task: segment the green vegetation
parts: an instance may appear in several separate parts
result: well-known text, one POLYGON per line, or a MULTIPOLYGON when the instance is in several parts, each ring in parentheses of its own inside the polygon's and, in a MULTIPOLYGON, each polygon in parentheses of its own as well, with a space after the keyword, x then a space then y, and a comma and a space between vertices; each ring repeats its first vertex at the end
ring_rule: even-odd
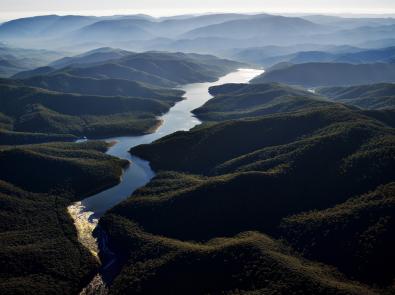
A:
POLYGON ((362 85, 358 86, 346 87, 330 87, 318 89, 318 93, 337 101, 355 106, 366 109, 395 109, 395 84, 385 83, 379 83, 381 84, 362 85))
POLYGON ((72 135, 50 134, 40 133, 18 132, 7 130, 0 130, 0 143, 3 145, 16 145, 29 144, 40 143, 60 141, 73 141, 77 140, 77 137, 72 135))
POLYGON ((66 208, 72 201, 79 200, 84 196, 105 188, 118 182, 125 162, 103 154, 108 145, 102 142, 78 143, 57 143, 8 147, 3 147, 0 151, 0 164, 2 168, 0 174, 0 214, 1 218, 0 233, 0 259, 2 266, 0 273, 0 294, 75 294, 88 283, 97 270, 98 262, 79 242, 73 222, 66 208))
POLYGON ((127 164, 123 161, 117 160, 102 153, 107 149, 107 144, 103 142, 91 142, 87 143, 53 143, 34 145, 26 145, 0 149, 0 162, 2 167, 8 167, 0 172, 0 178, 17 186, 33 192, 48 192, 54 189, 64 188, 66 191, 78 194, 78 199, 113 185, 118 182, 121 174, 121 167, 127 164))
POLYGON ((273 69, 269 68, 266 72, 252 80, 251 83, 256 83, 277 82, 292 85, 298 85, 308 87, 331 86, 343 86, 369 84, 386 82, 390 83, 395 81, 395 64, 387 63, 362 64, 332 63, 312 63, 292 64, 278 68, 274 65, 273 69))
MULTIPOLYGON (((98 55, 81 57, 95 63, 79 67, 72 63, 66 68, 55 70, 48 66, 18 75, 22 80, 0 78, 0 167, 0 214, 2 221, 0 227, 0 261, 4 266, 0 271, 0 294, 77 294, 92 278, 97 272, 99 262, 78 240, 73 222, 66 209, 70 204, 114 185, 120 181, 122 170, 129 163, 104 154, 109 145, 103 142, 69 143, 64 141, 74 141, 80 136, 101 137, 149 133, 160 123, 157 117, 168 111, 171 106, 182 99, 183 91, 161 88, 152 84, 171 86, 190 82, 211 81, 237 68, 240 64, 207 56, 157 53, 137 54, 122 52, 126 57, 117 62, 97 63, 98 55)), ((54 64, 68 63, 67 59, 54 64)))
POLYGON ((0 181, 0 200, 1 206, 0 213, 2 221, 0 231, 0 260, 2 264, 0 275, 0 289, 2 294, 43 294, 68 294, 75 293, 87 283, 98 266, 98 262, 79 244, 73 223, 66 211, 69 199, 58 194, 37 194, 23 190, 4 181, 0 181))
POLYGON ((285 85, 274 83, 266 84, 227 84, 210 88, 210 93, 215 96, 201 107, 193 111, 197 117, 205 121, 219 121, 243 118, 257 117, 268 114, 288 112, 309 108, 315 108, 329 105, 331 104, 322 98, 309 92, 293 88, 285 85))
POLYGON ((340 274, 328 267, 306 261, 293 253, 279 242, 274 240, 267 236, 256 232, 245 232, 231 238, 218 238, 205 243, 185 242, 151 234, 144 231, 139 226, 128 219, 111 214, 102 219, 101 224, 110 235, 118 253, 128 257, 126 265, 110 287, 110 294, 155 294, 159 293, 172 294, 356 294, 378 294, 366 286, 345 280, 340 274))
POLYGON ((83 136, 100 137, 131 134, 138 134, 150 132, 153 127, 159 123, 157 116, 165 112, 176 102, 181 100, 182 91, 165 90, 161 95, 161 90, 152 90, 152 95, 158 98, 148 98, 113 96, 100 96, 73 94, 54 92, 38 88, 23 86, 13 83, 7 83, 7 79, 1 81, 6 84, 0 84, 0 91, 2 95, 0 99, 0 105, 3 115, 0 119, 4 130, 13 131, 14 139, 7 138, 2 144, 22 143, 37 142, 40 138, 46 141, 53 139, 58 140, 62 134, 66 139, 75 136, 83 136), (45 133, 49 136, 25 136, 21 133, 45 133), (24 139, 15 139, 16 136, 24 139))
MULTIPOLYGON (((163 170, 176 170, 196 173, 215 174, 219 171, 248 171, 256 169, 256 165, 250 169, 248 165, 269 157, 274 157, 281 152, 270 154, 264 148, 270 148, 278 150, 282 148, 287 152, 300 149, 304 151, 304 146, 313 147, 315 142, 328 138, 328 144, 330 139, 337 141, 352 135, 354 140, 345 143, 351 148, 350 153, 356 151, 364 143, 368 143, 370 139, 375 139, 383 135, 392 135, 392 129, 380 121, 366 116, 364 112, 357 111, 341 105, 334 106, 312 110, 303 110, 298 112, 273 115, 249 119, 227 121, 205 127, 200 127, 188 132, 179 132, 161 139, 150 145, 142 145, 132 149, 132 153, 150 160, 153 167, 163 170), (263 158, 259 158, 261 152, 263 158)), ((288 158, 280 157, 281 161, 275 161, 262 167, 274 167, 281 163, 287 163, 288 158)), ((300 152, 294 154, 300 157, 300 152)), ((289 157, 294 155, 289 153, 289 157)))
MULTIPOLYGON (((395 274, 387 269, 393 264, 392 255, 393 242, 386 242, 393 237, 392 212, 393 189, 389 190, 380 205, 366 205, 366 221, 360 222, 364 215, 345 214, 336 226, 330 218, 319 223, 306 217, 306 222, 297 223, 307 212, 335 207, 351 198, 374 190, 379 186, 394 181, 395 149, 394 112, 389 110, 364 110, 324 100, 319 96, 300 90, 277 84, 253 85, 229 84, 209 89, 215 98, 194 112, 199 116, 212 121, 187 132, 177 132, 148 145, 137 146, 130 152, 149 161, 158 174, 148 185, 135 192, 133 196, 107 212, 100 222, 108 235, 110 248, 125 262, 109 291, 115 294, 123 294, 133 289, 142 294, 154 293, 161 289, 173 294, 195 293, 298 294, 360 294, 391 293, 395 274), (346 275, 342 278, 334 268, 304 260, 310 259, 338 267, 346 275), (289 244, 306 257, 283 247, 282 243, 289 244), (333 249, 340 248, 346 243, 338 257, 333 249), (345 242, 331 248, 337 241, 338 236, 345 242), (380 270, 379 262, 390 257, 380 270), (249 231, 257 231, 273 236, 267 236, 249 231), (380 290, 373 290, 371 286, 379 286, 380 290), (196 285, 197 272, 201 278, 196 285), (355 253, 342 261, 348 253, 355 253), (281 105, 286 100, 294 103, 281 105), (356 230, 355 223, 362 228, 356 230), (264 110, 260 114, 254 110, 264 110)), ((318 212, 316 218, 324 218, 327 214, 318 212)))
POLYGON ((133 219, 150 232, 183 239, 206 240, 217 236, 232 235, 245 230, 261 230, 268 233, 276 233, 276 227, 282 217, 302 211, 331 206, 352 196, 373 189, 378 185, 393 180, 394 150, 395 139, 392 130, 377 121, 366 119, 347 110, 333 109, 283 116, 247 121, 237 121, 218 124, 210 128, 193 131, 188 134, 179 133, 147 146, 136 147, 131 152, 150 160, 153 167, 159 170, 174 170, 209 175, 209 179, 196 186, 187 185, 185 190, 172 192, 165 197, 144 202, 135 197, 117 207, 123 215, 133 219), (251 135, 252 130, 259 130, 260 136, 251 135), (226 138, 231 134, 237 139, 226 138), (174 220, 167 216, 178 216, 174 220), (370 164, 374 158, 375 166, 370 164), (193 208, 192 212, 185 207, 193 208))
POLYGON ((353 198, 332 208, 320 211, 313 211, 290 217, 285 219, 282 224, 283 235, 294 247, 304 253, 307 257, 334 265, 344 272, 364 281, 384 285, 391 284, 395 274, 393 267, 395 260, 394 252, 395 242, 394 238, 395 232, 395 182, 381 186, 374 191, 358 197, 353 198))

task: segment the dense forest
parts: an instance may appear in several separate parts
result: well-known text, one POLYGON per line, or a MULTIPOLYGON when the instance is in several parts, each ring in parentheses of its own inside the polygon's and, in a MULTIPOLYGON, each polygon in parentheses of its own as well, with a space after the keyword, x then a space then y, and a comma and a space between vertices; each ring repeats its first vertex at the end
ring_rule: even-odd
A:
POLYGON ((0 259, 2 266, 0 272, 0 288, 2 294, 55 294, 75 294, 88 283, 99 267, 99 262, 79 243, 73 221, 65 209, 72 202, 118 182, 124 166, 129 163, 103 154, 108 146, 105 142, 92 142, 86 143, 52 143, 0 148, 0 164, 2 168, 0 174, 0 214, 1 218, 0 239, 0 259))
POLYGON ((395 103, 395 85, 390 83, 380 83, 378 84, 374 84, 362 85, 346 87, 325 87, 318 89, 318 93, 336 101, 337 101, 356 106, 363 109, 387 109, 389 110, 394 109, 395 103))
POLYGON ((237 68, 241 63, 219 59, 213 56, 160 53, 138 54, 106 48, 91 51, 73 58, 65 58, 52 62, 55 69, 52 74, 52 66, 18 73, 14 78, 0 79, 0 167, 0 214, 1 218, 0 239, 0 261, 3 266, 0 270, 0 294, 76 294, 85 287, 98 272, 101 262, 82 244, 67 207, 77 201, 120 183, 123 169, 131 163, 105 154, 112 143, 101 141, 74 142, 85 135, 91 138, 151 133, 159 124, 158 116, 165 113, 176 103, 183 99, 184 92, 173 88, 165 88, 160 86, 174 86, 189 82, 211 81, 237 68), (154 77, 148 72, 163 69, 154 77), (113 71, 112 65, 124 69, 119 72, 113 71), (83 60, 84 68, 78 67, 83 60), (131 77, 122 74, 134 73, 131 77), (123 59, 117 63, 116 58, 123 59))
POLYGON ((229 84, 209 89, 216 96, 195 112, 199 117, 211 121, 188 132, 178 132, 150 144, 133 148, 130 152, 150 161, 155 170, 161 171, 149 185, 139 190, 130 198, 109 211, 99 222, 109 234, 111 247, 121 256, 128 258, 110 290, 114 294, 123 294, 134 290, 146 294, 162 291, 169 293, 243 293, 292 294, 298 290, 304 294, 390 294, 395 273, 391 269, 395 258, 392 253, 394 229, 393 222, 394 204, 393 183, 394 179, 395 141, 393 121, 385 119, 393 116, 393 112, 384 110, 367 111, 334 102, 312 93, 278 84, 229 84), (210 271, 196 284, 194 276, 200 268, 210 271), (177 277, 182 283, 173 285, 168 276, 177 277), (305 258, 332 266, 304 261, 305 258), (216 259, 227 262, 215 264, 216 259), (269 234, 269 237, 251 231, 269 234), (339 275, 334 266, 344 274, 339 275))

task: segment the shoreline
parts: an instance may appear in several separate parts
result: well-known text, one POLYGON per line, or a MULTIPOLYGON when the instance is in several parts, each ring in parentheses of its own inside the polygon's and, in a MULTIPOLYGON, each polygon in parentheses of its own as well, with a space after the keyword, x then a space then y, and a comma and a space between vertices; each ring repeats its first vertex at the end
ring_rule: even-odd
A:
POLYGON ((82 200, 74 203, 67 207, 67 210, 70 216, 73 220, 77 233, 78 240, 85 248, 89 250, 92 255, 100 262, 99 255, 99 249, 98 245, 97 240, 94 236, 93 233, 98 224, 98 218, 92 218, 95 212, 88 211, 84 211, 85 207, 82 204, 82 200))
POLYGON ((157 123, 155 124, 146 131, 143 135, 146 134, 150 134, 154 133, 163 125, 164 121, 163 119, 159 118, 157 119, 157 123))
MULTIPOLYGON (((149 128, 146 133, 132 136, 145 138, 144 137, 150 134, 155 134, 165 121, 163 116, 171 112, 172 108, 178 104, 190 99, 193 103, 185 106, 180 113, 178 108, 175 113, 170 113, 174 117, 184 119, 187 123, 185 127, 177 121, 172 121, 169 117, 168 119, 172 125, 166 126, 166 131, 165 135, 158 133, 158 137, 153 136, 151 140, 156 140, 162 137, 180 130, 189 130, 199 123, 192 119, 197 117, 191 111, 196 108, 196 103, 204 103, 213 97, 208 91, 208 82, 201 83, 191 83, 192 89, 204 91, 198 87, 204 87, 205 94, 202 97, 200 92, 197 93, 193 91, 188 93, 191 90, 186 91, 184 99, 178 102, 163 115, 157 118, 156 124, 149 128)), ((100 237, 95 237, 94 231, 97 229, 99 222, 99 217, 95 218, 95 212, 89 211, 85 211, 86 207, 82 204, 84 199, 74 203, 67 207, 69 214, 73 218, 76 229, 78 233, 78 239, 99 261, 102 267, 105 262, 100 260, 100 251, 106 250, 102 248, 100 237)), ((82 290, 80 294, 107 294, 100 291, 104 288, 106 284, 101 277, 100 269, 92 278, 92 281, 82 290), (91 293, 95 291, 100 293, 91 293)), ((214 83, 222 82, 227 83, 233 82, 247 83, 249 78, 243 71, 255 70, 253 69, 239 69, 229 73, 213 82, 214 83), (228 75, 231 75, 230 82, 226 79, 228 75), (241 71, 241 75, 235 74, 241 71)), ((114 138, 107 138, 110 148, 120 142, 122 148, 125 148, 125 144, 122 140, 118 141, 114 138)), ((127 146, 127 152, 129 153, 131 147, 141 144, 134 138, 133 145, 127 146)), ((141 182, 137 182, 139 186, 135 187, 126 197, 130 197, 134 190, 144 185, 141 182)), ((136 169, 141 169, 141 165, 138 160, 135 164, 136 169)), ((119 184, 126 180, 123 179, 124 173, 122 173, 119 184)), ((122 159, 122 157, 115 154, 111 155, 122 159)), ((147 174, 142 174, 143 179, 147 178, 147 174)), ((107 140, 102 138, 97 140, 107 140)), ((124 191, 121 193, 127 195, 124 191)), ((94 197, 95 195, 89 196, 94 197)))

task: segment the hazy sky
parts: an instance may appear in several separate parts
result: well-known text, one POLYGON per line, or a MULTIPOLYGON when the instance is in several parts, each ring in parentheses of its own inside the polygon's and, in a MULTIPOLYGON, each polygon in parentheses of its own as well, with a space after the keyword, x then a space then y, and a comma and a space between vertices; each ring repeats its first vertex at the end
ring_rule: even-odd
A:
POLYGON ((230 12, 263 12, 292 13, 296 12, 317 13, 348 13, 371 14, 395 14, 395 0, 0 0, 0 19, 10 19, 25 16, 54 13, 61 14, 76 14, 99 15, 142 13, 154 15, 172 15, 188 13, 219 12, 219 11, 230 12))

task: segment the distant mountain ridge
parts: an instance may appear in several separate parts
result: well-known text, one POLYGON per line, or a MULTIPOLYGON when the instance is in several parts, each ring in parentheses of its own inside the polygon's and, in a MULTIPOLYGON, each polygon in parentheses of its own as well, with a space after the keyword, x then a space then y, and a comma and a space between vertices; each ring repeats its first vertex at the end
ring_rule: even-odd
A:
POLYGON ((318 93, 337 101, 367 109, 395 109, 395 84, 383 83, 378 84, 362 85, 347 87, 333 87, 321 88, 317 90, 318 93))
POLYGON ((298 85, 308 87, 331 86, 343 86, 391 82, 395 82, 395 64, 376 63, 372 64, 356 64, 358 65, 343 63, 304 63, 300 64, 285 64, 280 67, 274 66, 271 70, 270 68, 264 73, 250 81, 254 83, 276 82, 294 85, 298 85))
POLYGON ((52 65, 18 73, 11 79, 0 79, 0 118, 5 122, 0 125, 0 138, 6 143, 27 143, 60 139, 71 140, 76 137, 87 136, 96 137, 150 133, 159 123, 158 117, 168 111, 174 104, 182 99, 183 91, 171 88, 187 83, 213 81, 226 74, 244 66, 244 64, 207 55, 161 52, 151 52, 137 53, 111 48, 99 48, 92 51, 55 61, 52 65))
POLYGON ((321 32, 325 29, 321 26, 299 18, 293 18, 269 15, 264 15, 262 16, 256 16, 246 20, 234 20, 196 29, 187 33, 182 36, 186 38, 197 37, 236 37, 236 39, 246 39, 256 37, 260 37, 271 36, 277 33, 280 36, 296 34, 298 31, 308 34, 321 32))
POLYGON ((63 55, 58 52, 46 50, 39 50, 19 48, 7 46, 0 43, 0 77, 9 77, 21 71, 31 69, 48 64, 50 62, 57 59, 63 55))
MULTIPOLYGON (((306 45, 305 48, 315 48, 318 50, 298 50, 294 48, 282 47, 278 47, 275 52, 274 49, 266 48, 253 48, 240 51, 232 55, 234 59, 258 64, 266 66, 271 66, 277 63, 284 62, 293 63, 295 64, 313 62, 325 62, 348 63, 356 64, 369 63, 375 63, 379 62, 384 63, 394 63, 395 59, 395 46, 377 49, 365 49, 353 47, 341 46, 328 46, 306 45), (292 53, 288 54, 281 54, 281 52, 287 53, 287 51, 292 53)), ((303 49, 303 46, 299 47, 303 49)))
POLYGON ((131 53, 127 51, 119 49, 116 49, 108 47, 103 47, 105 48, 100 48, 96 49, 71 57, 65 57, 61 59, 51 62, 48 66, 56 68, 61 68, 75 64, 84 64, 97 63, 123 57, 131 53))
POLYGON ((136 81, 163 87, 172 87, 182 84, 197 82, 212 81, 225 74, 244 66, 245 64, 208 55, 162 52, 151 52, 135 53, 117 49, 107 48, 101 48, 72 57, 66 57, 54 62, 48 67, 22 72, 12 76, 16 79, 25 79, 40 75, 49 75, 66 74, 79 77, 99 79, 119 79, 136 81))
POLYGON ((177 51, 186 49, 192 52, 203 52, 217 54, 230 48, 240 47, 244 48, 271 45, 289 46, 304 43, 328 44, 329 39, 333 45, 344 45, 359 46, 359 44, 370 44, 375 48, 374 41, 382 40, 389 46, 395 43, 388 44, 393 35, 395 22, 391 19, 382 18, 353 20, 345 18, 336 18, 329 20, 324 17, 294 17, 264 14, 251 15, 247 14, 219 14, 189 15, 178 17, 156 18, 148 16, 135 15, 100 17, 78 16, 61 16, 53 15, 27 18, 14 20, 0 25, 0 38, 17 46, 31 47, 38 48, 44 43, 51 49, 70 49, 76 52, 90 48, 110 46, 123 48, 134 51, 161 50, 177 51), (223 38, 224 42, 216 42, 218 38, 223 38), (206 44, 202 44, 201 40, 206 40, 206 44))

